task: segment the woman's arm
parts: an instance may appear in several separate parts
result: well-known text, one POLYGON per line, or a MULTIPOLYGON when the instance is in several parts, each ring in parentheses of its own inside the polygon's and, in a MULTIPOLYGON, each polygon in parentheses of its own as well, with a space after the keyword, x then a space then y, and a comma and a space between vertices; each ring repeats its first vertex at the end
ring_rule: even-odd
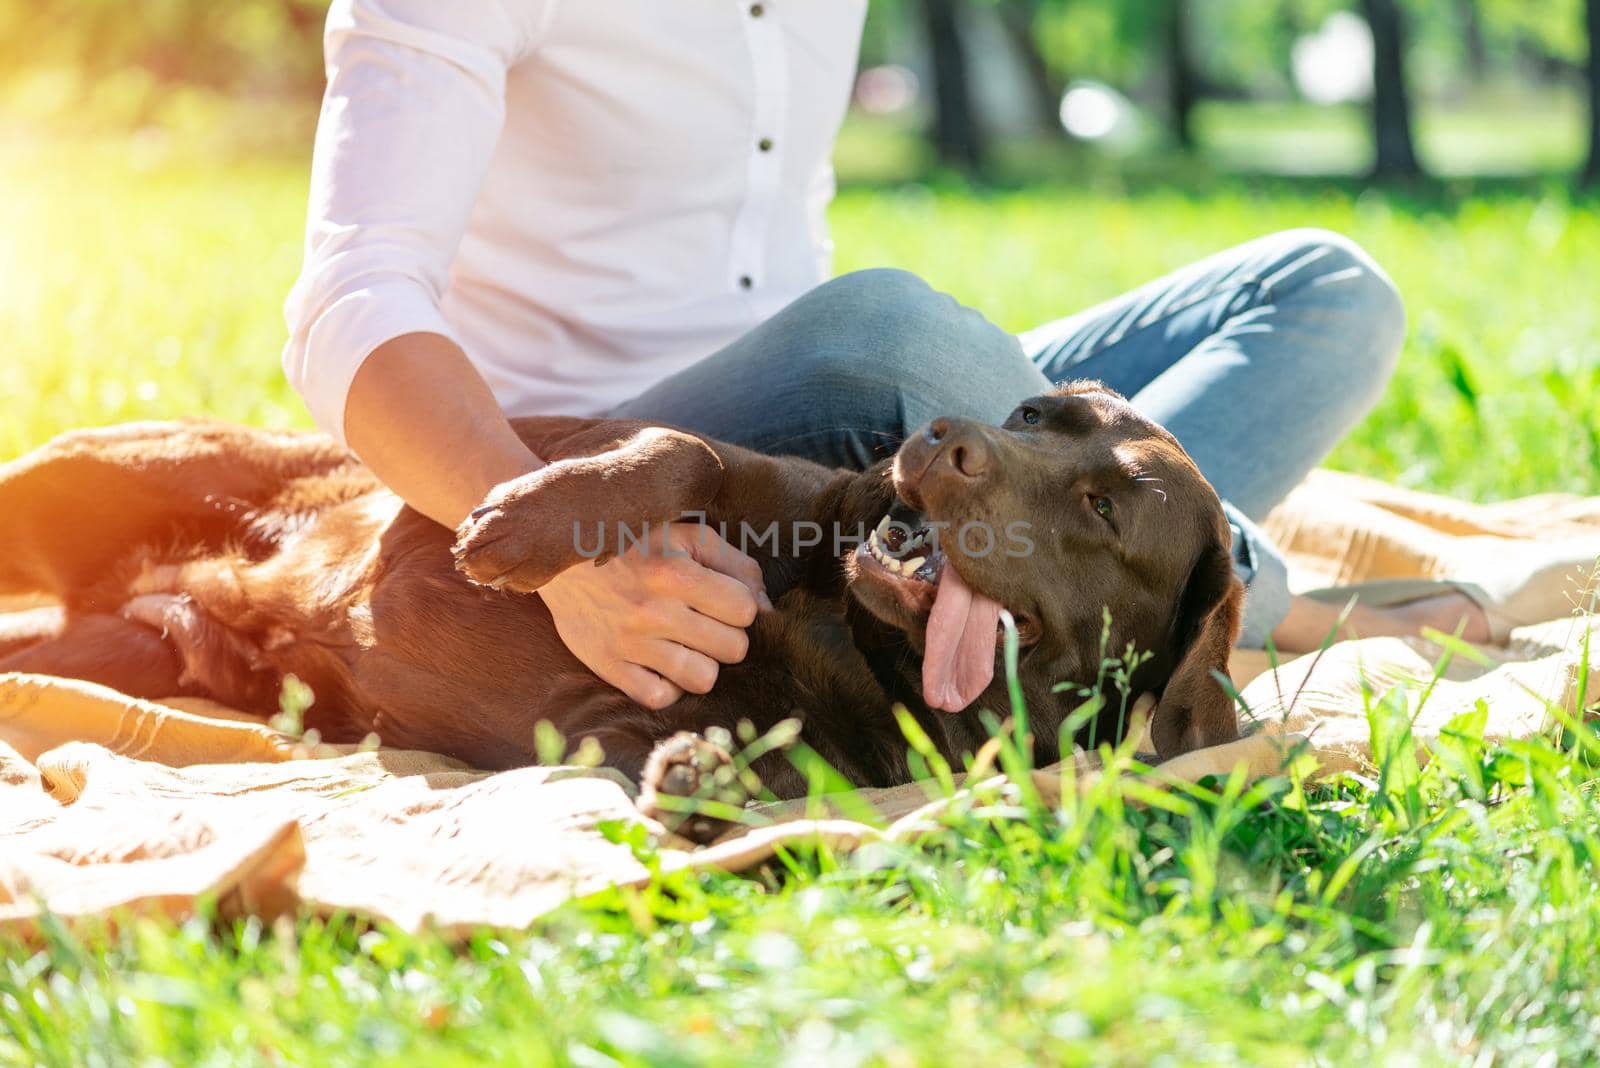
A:
MULTIPOLYGON (((439 309, 450 270, 503 125, 506 70, 535 47, 548 5, 534 0, 335 0, 329 14, 326 44, 328 81, 314 153, 304 269, 285 306, 290 334, 284 353, 284 369, 321 427, 346 441, 380 478, 417 510, 454 529, 497 484, 534 470, 541 462, 521 443, 439 309)), ((763 595, 758 565, 732 548, 689 544, 694 528, 668 528, 674 554, 633 552, 599 567, 571 568, 540 589, 564 643, 593 672, 644 705, 663 708, 686 690, 709 690, 721 664, 743 659, 748 626, 763 595)))
MULTIPOLYGON (((748 647, 745 633, 765 596, 759 566, 704 525, 669 526, 646 552, 634 549, 600 567, 570 567, 539 589, 565 645, 597 675, 646 707, 663 708, 687 691, 705 692, 716 682, 720 664, 741 661, 748 647)), ((454 529, 498 485, 543 466, 515 434, 482 379, 459 348, 440 335, 418 333, 386 341, 363 363, 350 388, 344 423, 348 443, 386 484, 417 510, 454 529)))
POLYGON ((349 389, 344 416, 345 439, 367 466, 412 507, 449 528, 455 529, 495 486, 544 466, 517 436, 482 378, 456 343, 438 334, 412 333, 384 342, 363 362, 349 389))

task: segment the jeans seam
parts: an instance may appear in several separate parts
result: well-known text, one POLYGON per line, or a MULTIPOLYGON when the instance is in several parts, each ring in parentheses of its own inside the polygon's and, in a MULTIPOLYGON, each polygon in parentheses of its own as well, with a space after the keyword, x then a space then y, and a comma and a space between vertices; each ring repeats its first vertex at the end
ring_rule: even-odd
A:
POLYGON ((1234 280, 1205 289, 1173 307, 1162 309, 1160 313, 1137 321, 1126 329, 1106 337, 1076 362, 1082 362, 1100 355, 1104 351, 1134 335, 1166 321, 1203 302, 1212 299, 1231 288, 1237 294, 1252 288, 1258 290, 1269 303, 1272 298, 1272 286, 1259 275, 1252 275, 1246 278, 1234 280))

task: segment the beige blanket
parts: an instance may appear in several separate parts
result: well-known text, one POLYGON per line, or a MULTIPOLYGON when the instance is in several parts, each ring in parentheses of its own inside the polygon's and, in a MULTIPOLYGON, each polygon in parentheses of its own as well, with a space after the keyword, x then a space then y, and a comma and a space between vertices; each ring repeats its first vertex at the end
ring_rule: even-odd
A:
MULTIPOLYGON (((223 915, 350 911, 403 925, 458 932, 482 925, 517 927, 578 894, 648 881, 652 865, 668 871, 693 866, 738 870, 760 863, 785 843, 820 839, 841 850, 871 840, 912 838, 926 831, 942 807, 1008 785, 988 774, 950 800, 921 785, 859 794, 879 815, 870 819, 807 818, 804 804, 751 813, 752 828, 705 850, 693 850, 646 822, 656 844, 642 852, 617 839, 637 822, 626 783, 603 772, 541 767, 490 775, 432 754, 310 747, 238 713, 197 702, 147 703, 93 686, 38 676, 0 676, 0 925, 28 935, 44 909, 69 918, 149 910, 184 916, 203 898, 215 899, 223 915)), ((1490 594, 1512 634, 1484 665, 1458 655, 1417 716, 1414 733, 1423 748, 1453 716, 1486 700, 1492 738, 1523 738, 1548 728, 1557 709, 1574 710, 1579 685, 1600 694, 1600 671, 1581 680, 1590 570, 1600 551, 1600 500, 1555 495, 1481 507, 1319 471, 1267 524, 1290 552, 1297 588, 1401 577, 1449 577, 1471 581, 1490 594)), ((1232 668, 1247 707, 1244 740, 1169 761, 1152 774, 1192 780, 1245 765, 1254 777, 1278 772, 1286 752, 1309 752, 1324 772, 1359 769, 1368 756, 1365 685, 1377 691, 1430 678, 1439 651, 1419 640, 1371 639, 1346 642, 1271 670, 1262 655, 1240 651, 1232 668)), ((1059 768, 1033 776, 1044 792, 1061 788, 1059 768)), ((1092 759, 1080 757, 1073 781, 1092 776, 1092 759)))

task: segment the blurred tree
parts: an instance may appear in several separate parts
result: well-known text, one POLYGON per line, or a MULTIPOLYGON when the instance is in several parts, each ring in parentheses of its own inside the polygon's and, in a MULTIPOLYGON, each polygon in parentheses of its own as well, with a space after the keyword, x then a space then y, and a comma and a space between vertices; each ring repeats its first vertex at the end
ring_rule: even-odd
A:
POLYGON ((1414 147, 1411 119, 1412 110, 1405 70, 1405 23, 1397 0, 1362 0, 1361 7, 1373 35, 1374 86, 1371 113, 1375 154, 1373 176, 1387 179, 1420 177, 1422 172, 1414 147))
POLYGON ((1193 114, 1198 95, 1197 76, 1191 49, 1188 13, 1189 0, 1165 0, 1166 8, 1164 23, 1166 50, 1166 72, 1168 109, 1174 137, 1180 148, 1186 152, 1194 149, 1193 114))
MULTIPOLYGON (((1586 83, 1590 110, 1585 183, 1600 184, 1600 43, 1595 0, 1112 0, 871 0, 862 62, 910 64, 927 82, 928 139, 943 164, 981 174, 994 138, 983 113, 977 46, 968 34, 975 15, 987 21, 978 30, 999 28, 1025 82, 1031 127, 1058 137, 1060 96, 1068 77, 1106 81, 1167 121, 1174 144, 1187 148, 1197 140, 1195 111, 1201 99, 1283 100, 1294 96, 1293 43, 1322 26, 1334 11, 1360 11, 1373 29, 1375 84, 1371 118, 1376 174, 1413 175, 1419 170, 1412 125, 1412 99, 1460 98, 1487 85, 1538 104, 1555 84, 1569 92, 1586 83)), ((119 0, 0 0, 0 93, 14 88, 22 109, 98 126, 194 121, 232 122, 243 100, 258 118, 272 113, 313 118, 322 82, 320 34, 328 0, 146 0, 134 9, 119 0)), ((277 127, 245 121, 239 129, 277 127)), ((993 35, 981 34, 980 44, 993 47, 993 35)))
POLYGON ((1588 63, 1589 146, 1587 161, 1580 177, 1580 185, 1591 188, 1600 187, 1600 0, 1586 0, 1586 18, 1588 42, 1588 63))
POLYGON ((1539 56, 1576 69, 1583 61, 1585 46, 1583 11, 1584 0, 1479 0, 1478 5, 1486 37, 1517 54, 1539 56))
POLYGON ((136 123, 149 121, 172 91, 195 88, 222 96, 314 101, 322 89, 321 31, 328 0, 227 0, 226 4, 197 0, 149 0, 132 8, 118 0, 0 0, 0 79, 9 80, 40 71, 60 75, 79 92, 73 113, 101 110, 118 119, 136 123))
POLYGON ((1522 0, 1477 0, 1490 53, 1502 52, 1514 64, 1540 81, 1581 81, 1588 104, 1588 155, 1578 177, 1579 185, 1600 186, 1600 0, 1541 0, 1533 4, 1522 0))
POLYGON ((1486 42, 1482 17, 1477 0, 1456 0, 1455 5, 1457 17, 1461 27, 1462 40, 1468 74, 1473 82, 1480 83, 1487 77, 1489 66, 1488 47, 1486 42))
POLYGON ((1059 109, 1063 88, 1039 48, 1036 24, 1040 7, 1039 0, 999 0, 995 7, 1000 22, 1028 80, 1035 120, 1041 133, 1050 138, 1060 138, 1065 136, 1059 117, 1059 109))
MULTIPOLYGON (((1185 150, 1194 146, 1193 113, 1205 83, 1197 61, 1195 23, 1200 7, 1187 0, 1143 0, 1133 3, 1116 0, 1033 0, 1039 13, 1035 23, 1040 50, 1056 70, 1071 70, 1074 76, 1102 80, 1165 111, 1174 141, 1185 150)), ((1246 0, 1224 0, 1231 5, 1246 0)))
POLYGON ((1187 3, 1185 14, 1197 78, 1203 87, 1224 93, 1281 96, 1292 91, 1290 56, 1294 40, 1315 27, 1338 0, 1274 0, 1268 4, 1255 0, 1207 0, 1203 3, 1187 3))
POLYGON ((982 174, 986 163, 986 141, 974 108, 969 83, 965 51, 961 40, 959 0, 921 0, 933 74, 935 105, 931 134, 936 154, 941 163, 972 174, 982 174))

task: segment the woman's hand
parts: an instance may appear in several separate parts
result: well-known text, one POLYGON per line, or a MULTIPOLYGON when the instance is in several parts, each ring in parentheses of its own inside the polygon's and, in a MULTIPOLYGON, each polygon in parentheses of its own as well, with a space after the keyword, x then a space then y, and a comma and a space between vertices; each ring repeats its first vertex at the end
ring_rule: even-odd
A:
MULTIPOLYGON (((706 692, 715 682, 720 665, 741 661, 749 644, 745 632, 760 607, 770 607, 757 563, 702 524, 651 525, 646 543, 598 567, 586 563, 566 569, 538 588, 569 651, 601 678, 648 708, 665 708, 685 692, 706 692)), ((480 376, 454 342, 434 334, 409 334, 386 343, 371 354, 356 375, 346 405, 345 430, 352 447, 377 475, 416 509, 454 530, 493 488, 543 466, 512 430, 480 376)))
POLYGON ((686 692, 704 693, 712 689, 722 665, 740 662, 748 650, 747 628, 754 622, 759 608, 770 608, 759 565, 704 524, 684 523, 652 527, 648 541, 598 566, 583 564, 569 568, 537 589, 552 614, 558 634, 569 650, 595 674, 647 708, 664 709, 686 692))

